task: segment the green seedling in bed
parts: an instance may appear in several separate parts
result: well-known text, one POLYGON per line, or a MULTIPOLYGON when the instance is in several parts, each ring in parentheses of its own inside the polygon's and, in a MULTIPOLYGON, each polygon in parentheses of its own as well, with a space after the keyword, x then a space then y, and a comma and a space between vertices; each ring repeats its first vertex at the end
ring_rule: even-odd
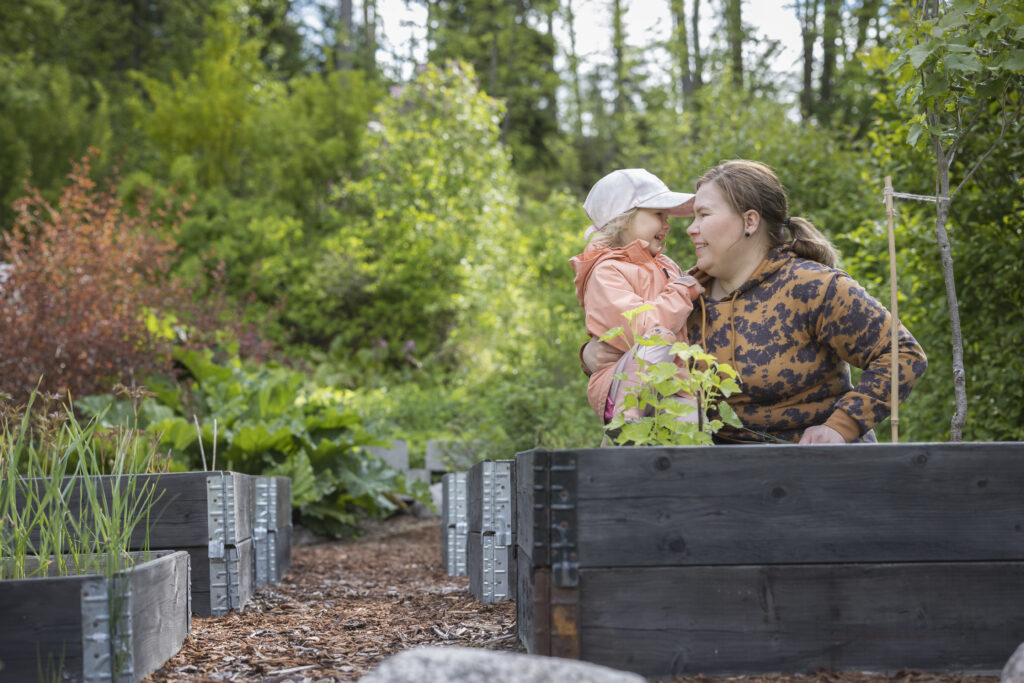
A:
MULTIPOLYGON (((82 426, 68 408, 60 427, 43 438, 34 437, 31 426, 32 399, 16 426, 8 415, 0 425, 0 558, 0 579, 37 576, 99 573, 109 577, 131 564, 130 539, 137 526, 147 522, 155 499, 155 481, 142 481, 138 474, 152 469, 157 456, 154 446, 144 463, 138 457, 141 441, 137 430, 123 429, 111 437, 99 438, 96 419, 82 426), (101 471, 102 459, 107 458, 112 474, 109 497, 94 476, 101 471), (35 557, 39 564, 29 570, 25 559, 35 557)), ((148 549, 148 536, 142 546, 148 549)))

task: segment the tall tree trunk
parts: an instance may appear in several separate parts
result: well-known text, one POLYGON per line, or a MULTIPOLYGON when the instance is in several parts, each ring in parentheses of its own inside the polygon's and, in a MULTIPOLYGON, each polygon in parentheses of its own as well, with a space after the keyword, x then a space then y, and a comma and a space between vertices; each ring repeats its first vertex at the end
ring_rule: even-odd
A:
POLYGON ((842 0, 824 0, 823 45, 823 57, 820 88, 820 96, 817 112, 820 120, 825 120, 831 114, 834 103, 834 82, 837 64, 837 41, 839 36, 840 16, 842 0))
POLYGON ((695 90, 695 85, 690 60, 690 52, 687 25, 687 19, 684 0, 671 0, 671 10, 674 32, 673 43, 680 74, 680 98, 684 106, 688 105, 695 90))
POLYGON ((377 47, 376 34, 377 21, 376 0, 363 0, 363 19, 365 35, 364 58, 364 67, 370 77, 375 79, 377 70, 376 65, 376 51, 377 47))
POLYGON ((743 36, 741 0, 725 0, 725 17, 727 40, 730 59, 731 82, 736 89, 743 88, 743 36))
POLYGON ((877 20, 881 7, 881 0, 863 0, 860 7, 856 11, 856 37, 855 52, 859 52, 867 43, 867 36, 869 28, 872 22, 877 20))
POLYGON ((813 53, 818 34, 817 24, 819 0, 799 0, 797 4, 798 17, 801 26, 802 46, 803 51, 802 60, 802 89, 800 94, 801 110, 801 115, 804 120, 809 119, 815 108, 815 97, 813 81, 814 57, 813 53))
POLYGON ((612 18, 613 30, 612 41, 614 64, 614 100, 613 111, 617 117, 626 111, 626 87, 627 71, 625 49, 625 37, 623 23, 623 10, 621 0, 612 0, 612 18))
POLYGON ((583 139, 583 99, 581 89, 578 54, 576 48, 575 18, 571 0, 566 0, 565 9, 569 43, 568 63, 570 71, 570 79, 575 105, 574 127, 577 142, 583 139))
POLYGON ((945 228, 948 219, 950 206, 949 193, 949 169, 951 160, 946 154, 941 141, 937 136, 933 136, 933 143, 936 153, 937 167, 936 192, 938 197, 935 233, 940 252, 942 270, 945 284, 952 339, 952 364, 954 383, 954 413, 951 419, 950 441, 962 441, 967 412, 966 377, 964 366, 962 335, 951 248, 945 228))
POLYGON ((699 26, 700 0, 693 0, 693 6, 691 18, 691 27, 693 63, 693 77, 695 89, 699 89, 703 84, 703 76, 704 58, 701 52, 699 26))
POLYGON ((353 9, 352 0, 339 0, 339 14, 336 33, 335 67, 339 70, 352 69, 352 62, 351 47, 353 32, 353 9))
MULTIPOLYGON (((949 216, 950 204, 949 170, 952 160, 939 136, 931 134, 937 165, 936 185, 937 207, 935 234, 940 252, 950 320, 952 341, 952 367, 954 383, 954 413, 951 419, 950 441, 962 441, 967 412, 966 377, 963 356, 963 344, 951 249, 945 227, 949 216)), ((939 14, 938 0, 924 0, 922 16, 926 20, 938 18, 939 14)), ((940 111, 930 111, 927 118, 928 126, 937 128, 940 120, 940 111)))

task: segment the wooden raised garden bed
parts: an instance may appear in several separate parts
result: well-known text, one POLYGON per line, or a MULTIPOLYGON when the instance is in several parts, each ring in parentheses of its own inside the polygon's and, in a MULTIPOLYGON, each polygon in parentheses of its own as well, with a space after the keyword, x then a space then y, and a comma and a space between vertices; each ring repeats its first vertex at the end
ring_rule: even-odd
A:
MULTIPOLYGON (((97 574, 1 580, 0 587, 0 677, 3 681, 74 680, 88 683, 102 681, 139 681, 158 668, 179 651, 191 627, 189 597, 189 555, 183 551, 152 552, 147 560, 136 554, 139 564, 114 574, 111 580, 97 574)), ((33 558, 29 558, 28 572, 39 565, 33 558)))
MULTIPOLYGON (((152 485, 156 488, 151 516, 135 530, 131 540, 133 550, 141 550, 148 539, 149 550, 186 550, 191 558, 192 610, 200 616, 222 615, 231 610, 241 610, 252 596, 255 573, 255 554, 253 544, 252 486, 249 475, 224 471, 135 475, 137 487, 152 485)), ((105 475, 94 477, 108 498, 113 476, 105 475)), ((68 507, 76 510, 81 488, 76 487, 68 507)))
POLYGON ((615 448, 567 451, 529 451, 517 455, 518 620, 520 637, 530 652, 578 658, 650 676, 752 674, 766 672, 806 673, 816 669, 890 671, 906 667, 932 671, 998 671, 1024 637, 1024 453, 1022 442, 821 446, 719 446, 712 448, 615 448))
POLYGON ((255 553, 255 586, 260 586, 277 584, 290 566, 292 530, 291 481, 288 477, 252 476, 253 524, 253 538, 255 553))
POLYGON ((515 538, 513 521, 515 517, 514 461, 510 460, 478 462, 470 468, 466 476, 468 533, 467 538, 467 569, 470 592, 484 604, 515 597, 515 571, 514 558, 515 538))
POLYGON ((442 475, 442 507, 441 511, 442 553, 442 562, 449 576, 465 576, 467 572, 466 548, 468 531, 466 472, 454 472, 442 475))

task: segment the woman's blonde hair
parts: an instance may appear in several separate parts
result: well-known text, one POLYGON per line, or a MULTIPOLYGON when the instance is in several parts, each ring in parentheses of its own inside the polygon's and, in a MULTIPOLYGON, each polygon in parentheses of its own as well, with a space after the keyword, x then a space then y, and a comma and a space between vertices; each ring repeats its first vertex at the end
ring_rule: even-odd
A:
POLYGON ((639 210, 638 208, 632 208, 616 216, 609 221, 604 226, 593 232, 590 238, 590 242, 595 242, 611 247, 625 247, 627 243, 625 235, 632 225, 639 210))
POLYGON ((785 189, 772 169, 766 165, 758 162, 745 160, 732 160, 721 163, 705 173, 697 182, 698 189, 704 184, 714 182, 722 192, 726 200, 737 213, 742 214, 749 210, 758 211, 771 248, 787 244, 801 257, 816 261, 830 267, 835 267, 838 261, 838 252, 828 239, 806 218, 789 216, 787 195, 785 189))

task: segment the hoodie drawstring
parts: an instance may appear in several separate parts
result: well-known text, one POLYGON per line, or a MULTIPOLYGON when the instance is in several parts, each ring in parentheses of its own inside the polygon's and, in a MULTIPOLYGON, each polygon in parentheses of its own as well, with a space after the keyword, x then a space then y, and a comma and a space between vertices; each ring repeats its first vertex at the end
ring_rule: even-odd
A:
POLYGON ((730 300, 730 317, 729 315, 731 334, 730 342, 731 352, 731 360, 730 364, 735 371, 739 372, 735 359, 736 345, 735 312, 735 300, 739 293, 739 290, 735 290, 730 300))
MULTIPOLYGON (((735 358, 736 340, 735 315, 735 300, 741 291, 735 290, 729 300, 730 304, 730 313, 729 317, 730 327, 730 365, 739 373, 735 358)), ((706 336, 707 320, 707 311, 705 303, 705 297, 702 295, 698 297, 701 310, 700 339, 700 346, 705 352, 709 352, 707 346, 706 336)))

